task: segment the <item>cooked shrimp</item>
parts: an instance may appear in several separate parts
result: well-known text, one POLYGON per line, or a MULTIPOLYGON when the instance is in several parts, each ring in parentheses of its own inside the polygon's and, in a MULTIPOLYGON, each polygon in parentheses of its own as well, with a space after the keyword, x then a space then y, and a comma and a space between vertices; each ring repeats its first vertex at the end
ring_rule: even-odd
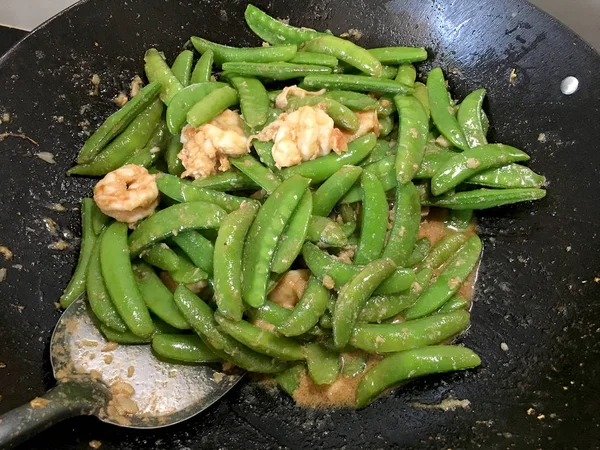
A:
POLYGON ((359 119, 359 129, 354 133, 347 131, 342 132, 347 142, 349 142, 370 132, 374 132, 378 137, 381 130, 381 126, 378 118, 376 110, 368 110, 370 111, 355 112, 359 119))
POLYGON ((155 175, 150 174, 147 169, 141 166, 129 164, 111 172, 97 183, 94 189, 94 200, 102 212, 120 222, 133 223, 148 216, 152 215, 159 202, 159 193, 155 179, 155 175))
POLYGON ((277 96, 275 100, 275 104, 277 108, 282 109, 286 107, 288 103, 288 96, 293 96, 297 97, 302 98, 306 96, 316 96, 321 95, 326 92, 326 88, 315 92, 307 91, 295 85, 284 87, 281 93, 277 96))
POLYGON ((299 269, 286 272, 277 285, 269 294, 268 298, 275 303, 292 310, 302 296, 304 292, 310 273, 307 269, 299 269))
POLYGON ((183 129, 181 139, 184 145, 178 156, 186 170, 182 173, 182 177, 204 178, 218 172, 224 172, 231 167, 228 156, 241 156, 249 152, 248 139, 244 133, 242 120, 239 114, 227 109, 211 121, 196 128, 188 126, 183 129))
POLYGON ((334 122, 327 114, 318 107, 304 106, 293 112, 281 114, 278 119, 266 127, 258 135, 250 137, 265 141, 274 140, 272 152, 273 157, 278 168, 296 165, 304 161, 312 160, 330 153, 332 150, 339 154, 347 149, 346 142, 340 130, 334 127, 334 122))

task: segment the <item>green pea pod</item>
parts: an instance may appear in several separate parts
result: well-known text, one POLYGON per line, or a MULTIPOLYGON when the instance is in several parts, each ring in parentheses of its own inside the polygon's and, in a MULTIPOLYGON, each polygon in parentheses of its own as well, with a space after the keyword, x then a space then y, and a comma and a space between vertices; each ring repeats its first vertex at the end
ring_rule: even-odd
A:
POLYGON ((332 71, 331 67, 306 64, 296 64, 285 62, 273 62, 269 63, 249 62, 228 62, 223 64, 222 69, 228 73, 233 73, 244 76, 252 76, 281 81, 305 77, 309 75, 320 74, 328 74, 332 71))
POLYGON ((207 82, 211 81, 212 68, 214 60, 214 52, 211 50, 206 50, 201 56, 197 62, 191 75, 191 84, 207 82))
POLYGON ((434 314, 443 314, 466 309, 469 305, 471 303, 459 295, 455 295, 437 310, 434 314))
POLYGON ((385 79, 389 79, 391 80, 396 78, 398 71, 398 66, 384 65, 382 67, 382 72, 380 77, 379 78, 385 79))
POLYGON ((101 270, 100 259, 100 249, 101 241, 104 233, 103 231, 94 244, 87 269, 86 278, 86 289, 88 301, 95 316, 105 325, 119 332, 124 332, 128 331, 127 326, 119 314, 112 301, 104 283, 101 270))
POLYGON ((314 383, 318 385, 331 384, 336 380, 340 372, 341 368, 340 358, 339 354, 326 348, 325 346, 317 343, 309 343, 304 346, 304 350, 309 374, 314 383))
POLYGON ((196 335, 168 334, 155 334, 152 339, 152 350, 159 356, 171 360, 189 363, 207 363, 220 361, 219 357, 196 335))
MULTIPOLYGON (((384 158, 390 154, 391 148, 390 142, 382 139, 378 139, 375 148, 371 152, 367 158, 360 163, 360 166, 364 168, 369 165, 380 161, 384 158)), ((380 178, 381 182, 381 177, 377 176, 380 178)))
POLYGON ((307 51, 303 51, 297 53, 289 62, 294 64, 311 65, 316 65, 325 66, 333 68, 337 66, 339 62, 337 58, 333 56, 322 53, 312 53, 307 51))
POLYGON ((259 208, 257 204, 248 202, 241 205, 239 209, 231 213, 223 219, 215 245, 214 260, 215 271, 214 278, 214 296, 219 311, 228 318, 237 321, 242 320, 243 308, 241 290, 243 247, 247 234, 259 208))
POLYGON ((468 144, 455 116, 446 86, 446 82, 441 68, 435 68, 429 72, 427 80, 427 87, 429 99, 430 110, 433 121, 440 133, 454 145, 461 150, 465 150, 469 148, 468 144))
POLYGON ((89 163, 78 165, 68 170, 67 175, 88 175, 95 176, 104 175, 122 166, 130 155, 137 149, 144 147, 152 135, 161 119, 163 109, 163 105, 160 100, 156 99, 134 119, 120 135, 116 138, 99 154, 89 163))
POLYGON ((311 277, 307 284, 302 297, 288 318, 277 327, 277 331, 285 336, 289 337, 302 335, 310 330, 318 323, 320 318, 327 309, 330 297, 330 293, 321 283, 317 278, 311 277))
POLYGON ((337 37, 328 35, 318 37, 304 44, 302 51, 321 53, 332 56, 348 64, 373 77, 380 77, 382 74, 382 65, 377 59, 366 50, 351 42, 337 37))
POLYGON ((169 174, 174 175, 179 177, 185 169, 180 158, 178 156, 182 149, 183 145, 180 140, 180 137, 176 135, 171 135, 168 142, 167 147, 165 154, 165 161, 166 161, 169 174))
POLYGON ((460 105, 457 115, 457 119, 461 129, 466 139, 468 146, 472 148, 488 144, 487 143, 486 135, 483 130, 482 119, 482 106, 486 93, 485 89, 479 89, 467 95, 460 105))
POLYGON ((307 229, 306 240, 310 242, 319 243, 333 247, 342 247, 347 246, 348 242, 344 231, 338 223, 328 218, 313 215, 311 218, 307 229))
POLYGON ((211 92, 191 107, 186 116, 188 123, 193 127, 198 127, 211 120, 216 117, 229 107, 237 104, 239 100, 236 90, 228 86, 224 86, 211 92))
POLYGON ((268 168, 273 171, 277 169, 276 164, 272 155, 273 141, 267 141, 253 140, 252 144, 261 162, 268 168))
POLYGON ((77 266, 74 273, 68 285, 64 291, 60 299, 60 303, 63 308, 67 307, 82 294, 86 291, 86 277, 87 269, 97 237, 93 227, 93 208, 96 207, 94 200, 90 198, 85 198, 82 200, 81 213, 82 230, 81 245, 77 266))
POLYGON ((279 385, 288 395, 293 396, 295 392, 300 385, 301 380, 302 376, 306 374, 306 366, 303 364, 297 364, 281 373, 276 375, 275 379, 279 385))
POLYGON ((437 269, 450 259, 465 243, 468 239, 466 235, 461 233, 450 233, 438 241, 431 250, 427 256, 420 265, 420 267, 424 267, 432 269, 437 269))
POLYGON ((429 121, 430 115, 430 109, 428 91, 426 85, 420 82, 415 82, 414 87, 413 96, 420 102, 424 109, 426 114, 429 121))
POLYGON ((344 90, 373 93, 385 93, 407 95, 412 94, 413 88, 404 85, 396 81, 360 75, 334 74, 320 74, 318 75, 309 75, 304 78, 302 85, 308 88, 315 88, 319 89, 324 88, 335 90, 344 90))
POLYGON ((218 65, 229 62, 243 62, 270 63, 284 61, 288 61, 296 55, 298 48, 294 45, 286 45, 263 47, 252 47, 240 48, 227 46, 211 42, 202 38, 192 36, 191 39, 192 44, 198 52, 202 54, 208 50, 212 50, 214 54, 214 62, 218 65))
POLYGON ((146 305, 136 283, 131 264, 127 243, 127 224, 119 222, 114 222, 105 230, 100 246, 100 261, 102 275, 108 292, 119 314, 131 332, 140 337, 148 339, 154 332, 154 326, 146 305))
POLYGON ((414 96, 395 96, 394 101, 399 112, 400 119, 398 143, 396 157, 396 176, 399 183, 404 184, 412 180, 415 174, 418 170, 424 155, 428 132, 429 125, 429 121, 425 111, 420 102, 414 96))
POLYGON ((180 260, 177 254, 166 244, 161 242, 153 245, 142 252, 140 256, 144 261, 151 265, 168 272, 173 272, 179 269, 180 260))
POLYGON ((174 294, 174 300, 188 322, 194 330, 218 357, 232 361, 237 366, 250 372, 269 373, 275 373, 280 372, 286 368, 285 364, 275 359, 251 350, 220 330, 214 316, 212 309, 202 300, 183 285, 179 285, 174 294))
POLYGON ((376 99, 368 95, 357 92, 339 90, 324 92, 323 96, 336 101, 342 104, 352 110, 363 111, 377 109, 378 103, 376 99))
POLYGON ((459 154, 454 155, 451 159, 442 165, 435 173, 431 181, 431 191, 433 195, 441 195, 477 173, 490 168, 501 166, 514 162, 525 161, 529 159, 529 155, 522 151, 513 147, 501 144, 488 144, 482 146, 466 150, 459 154))
POLYGON ((394 120, 392 116, 387 116, 389 117, 383 117, 379 119, 380 127, 380 135, 381 137, 385 137, 389 135, 393 130, 394 124, 394 120))
MULTIPOLYGON (((334 287, 338 289, 345 285, 352 277, 356 275, 365 267, 351 264, 347 264, 321 250, 314 244, 308 242, 303 245, 302 254, 306 264, 313 274, 322 281, 327 275, 333 281, 334 287)), ((409 269, 397 269, 394 273, 375 290, 375 294, 381 295, 394 294, 407 290, 411 285, 415 279, 415 275, 413 271, 409 269)))
POLYGON ((452 151, 444 150, 425 153, 420 166, 414 177, 416 179, 429 179, 433 177, 436 171, 438 170, 457 153, 452 151))
POLYGON ((303 196, 298 205, 294 211, 284 232, 280 239, 279 243, 272 261, 272 265, 271 269, 274 273, 281 274, 288 270, 301 252, 302 246, 307 236, 311 216, 314 206, 313 196, 308 190, 303 196))
POLYGON ((136 257, 145 249, 156 243, 174 234, 191 229, 218 228, 222 219, 226 216, 226 211, 214 204, 206 202, 188 202, 171 206, 158 212, 142 221, 129 237, 129 250, 132 257, 136 257))
POLYGON ((292 97, 288 99, 287 110, 296 110, 303 106, 318 106, 324 108, 325 112, 332 118, 336 126, 355 132, 359 129, 360 122, 358 116, 345 106, 339 102, 323 96, 308 96, 304 97, 292 97))
POLYGON ((254 181, 236 169, 230 169, 230 170, 212 175, 205 178, 200 178, 193 181, 191 185, 218 191, 234 191, 255 190, 259 188, 254 181))
POLYGON ((230 76, 228 78, 237 91, 239 97, 240 107, 244 120, 249 127, 258 127, 265 124, 268 118, 269 104, 269 100, 265 87, 258 79, 250 77, 230 76))
POLYGON ((416 79, 416 69, 413 64, 409 63, 404 63, 399 66, 397 73, 394 80, 404 84, 411 87, 414 87, 416 79))
POLYGON ((396 112, 396 107, 390 95, 383 95, 378 101, 377 113, 379 118, 387 117, 396 112))
POLYGON ((385 191, 376 176, 369 172, 365 171, 362 175, 361 182, 364 194, 363 201, 363 209, 361 231, 357 250, 354 259, 355 264, 365 264, 378 258, 381 254, 385 241, 388 222, 388 205, 385 191))
POLYGON ((389 259, 386 258, 373 261, 366 266, 358 273, 352 277, 340 292, 333 313, 333 337, 336 348, 342 348, 347 345, 351 337, 352 331, 360 312, 365 303, 379 285, 386 279, 393 274, 396 268, 394 262, 389 259))
POLYGON ((308 186, 309 180, 298 176, 294 176, 284 181, 264 203, 249 231, 244 249, 243 266, 243 281, 242 292, 244 301, 251 306, 257 307, 264 303, 267 283, 273 256, 281 235, 293 212, 308 186))
POLYGON ((276 333, 251 324, 243 320, 237 321, 233 321, 228 319, 219 313, 214 315, 217 322, 223 330, 235 339, 257 352, 287 361, 304 360, 304 354, 301 345, 289 338, 281 336, 276 333))
POLYGON ((317 190, 313 196, 313 215, 325 217, 329 215, 338 202, 354 184, 362 174, 362 168, 354 166, 344 166, 328 178, 317 190))
POLYGON ((228 212, 236 210, 245 202, 252 201, 246 198, 234 196, 211 189, 199 187, 189 182, 172 175, 164 174, 156 179, 157 186, 160 192, 176 201, 184 203, 187 202, 209 202, 219 206, 228 212))
POLYGON ((134 151, 127 159, 124 164, 125 165, 133 164, 147 168, 151 167, 162 155, 166 147, 166 141, 169 135, 165 122, 161 120, 148 141, 145 146, 134 151))
POLYGON ((444 222, 447 228, 459 231, 466 231, 471 224, 473 216, 473 210, 449 210, 447 219, 444 222))
POLYGON ((422 200, 422 205, 430 206, 443 207, 450 209, 459 210, 469 209, 474 210, 485 209, 521 202, 538 200, 546 196, 546 191, 542 189, 529 188, 515 189, 479 189, 451 194, 447 194, 440 196, 422 200))
POLYGON ((411 254, 408 258, 406 262, 406 267, 412 267, 417 265, 421 263, 427 257, 429 252, 431 248, 431 241, 427 238, 421 238, 416 241, 414 248, 411 254))
POLYGON ((239 157, 230 159, 231 164, 237 168, 243 173, 251 179, 258 185, 264 189, 268 194, 272 194, 275 189, 282 183, 279 177, 268 168, 264 166, 251 155, 246 155, 239 157))
POLYGON ((353 205, 343 204, 339 204, 337 208, 342 218, 342 219, 345 223, 350 222, 354 223, 357 221, 358 215, 356 209, 351 206, 353 205))
POLYGON ((168 105, 166 113, 166 121, 170 132, 174 135, 179 136, 181 130, 187 120, 187 115, 192 107, 212 92, 228 85, 220 82, 201 82, 196 84, 192 84, 183 89, 176 94, 168 105))
POLYGON ((292 313, 292 311, 279 305, 267 299, 261 307, 249 309, 247 312, 249 319, 254 322, 261 321, 271 324, 277 327, 286 321, 292 313))
POLYGON ((406 47, 384 47, 369 49, 369 53, 377 59, 383 64, 391 64, 398 65, 406 63, 410 63, 423 61, 427 59, 427 52, 424 48, 406 47))
POLYGON ((391 230, 384 250, 382 256, 392 259, 398 265, 404 267, 409 267, 408 260, 412 253, 416 242, 421 220, 421 209, 419 195, 413 183, 409 182, 402 185, 398 185, 396 189, 396 198, 393 225, 391 230))
POLYGON ((176 58, 171 67, 171 71, 179 81, 183 87, 187 87, 190 83, 193 61, 193 52, 189 50, 183 50, 176 58))
POLYGON ((170 101, 177 92, 181 91, 184 87, 173 73, 167 64, 163 56, 158 50, 151 48, 146 53, 144 57, 145 65, 144 67, 147 78, 151 82, 157 81, 161 86, 161 91, 160 98, 167 106, 170 101))
POLYGON ((476 174, 464 181, 469 184, 474 184, 488 187, 503 188, 540 188, 545 184, 546 180, 544 176, 539 175, 527 167, 517 164, 508 164, 508 165, 483 171, 476 174))
POLYGON ((137 263, 133 265, 134 276, 141 294, 149 310, 165 322, 174 327, 180 329, 188 329, 190 328, 185 319, 174 302, 172 293, 162 282, 151 267, 144 263, 137 263))
POLYGON ((172 236, 171 239, 187 256, 195 266, 208 274, 208 276, 212 277, 213 271, 213 261, 214 247, 211 241, 206 238, 200 233, 193 230, 189 230, 172 236))
POLYGON ((419 318, 431 313, 439 308, 455 294, 477 264, 481 251, 481 242, 478 236, 472 236, 445 267, 436 280, 419 298, 416 303, 403 313, 404 317, 408 320, 419 318))
POLYGON ((356 407, 361 408, 367 405, 381 393, 399 383, 430 374, 469 369, 481 364, 480 358, 472 351, 464 347, 440 345, 416 349, 398 353, 388 356, 368 370, 359 383, 356 394, 356 407))
POLYGON ((98 153, 106 147, 109 142, 115 138, 144 110, 154 101, 160 92, 161 86, 159 83, 155 82, 147 85, 133 98, 129 101, 120 109, 107 118, 104 122, 86 141, 79 153, 77 159, 77 164, 86 164, 91 162, 98 153))
POLYGON ((345 165, 356 165, 365 158, 374 147, 377 140, 374 133, 370 133, 355 139, 349 143, 347 151, 340 154, 332 153, 312 161, 307 161, 295 166, 289 167, 281 170, 280 175, 284 178, 288 178, 294 175, 299 175, 310 179, 311 184, 316 184, 324 181, 345 165))
POLYGON ((325 34, 306 28, 300 28, 289 25, 268 15, 257 7, 250 4, 246 7, 245 14, 245 18, 246 22, 252 31, 263 40, 273 45, 283 45, 288 44, 299 45, 305 42, 325 34))

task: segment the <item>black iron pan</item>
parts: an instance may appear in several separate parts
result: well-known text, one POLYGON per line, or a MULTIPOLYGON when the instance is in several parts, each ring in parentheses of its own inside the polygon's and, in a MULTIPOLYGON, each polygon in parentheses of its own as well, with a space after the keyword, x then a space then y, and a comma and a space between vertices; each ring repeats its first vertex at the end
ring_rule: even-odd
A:
MULTIPOLYGON (((296 408, 288 397, 246 382, 209 410, 186 423, 157 431, 123 430, 88 417, 71 420, 48 431, 23 446, 32 449, 85 449, 91 440, 101 440, 103 449, 272 448, 597 448, 600 441, 599 397, 600 357, 600 270, 599 235, 600 156, 598 152, 600 101, 600 56, 570 31, 523 0, 415 0, 273 1, 255 1, 277 17, 288 17, 294 23, 339 33, 355 27, 363 32, 362 46, 425 45, 433 58, 421 70, 439 64, 450 72, 450 86, 459 97, 478 87, 487 87, 492 140, 519 146, 532 155, 531 165, 549 179, 547 198, 535 204, 506 207, 478 215, 485 248, 475 300, 473 324, 463 341, 481 355, 484 363, 478 370, 418 380, 360 411, 319 411, 296 408), (446 398, 469 399, 470 408, 451 411, 416 408, 413 403, 436 404, 446 398), (569 75, 578 78, 579 90, 569 97, 561 92, 560 82, 569 75), (517 76, 512 85, 508 79, 513 68, 517 76)), ((242 22, 245 2, 217 0, 172 1, 158 0, 90 0, 74 6, 34 32, 0 60, 0 113, 10 113, 10 121, 0 125, 0 132, 24 133, 40 145, 13 136, 0 141, 0 243, 14 251, 13 261, 0 261, 8 273, 0 288, 0 414, 52 387, 47 350, 50 333, 59 314, 53 305, 70 277, 77 255, 77 244, 67 235, 80 233, 77 207, 82 196, 89 195, 93 180, 64 177, 85 137, 114 109, 111 99, 142 69, 143 50, 154 45, 172 56, 194 34, 237 45, 259 44, 242 22), (59 238, 48 231, 43 218, 52 218, 73 245, 61 253, 47 247, 59 238), (33 156, 42 150, 55 154, 56 164, 51 165, 33 156), (90 96, 92 74, 100 75, 100 95, 90 96), (51 203, 62 203, 67 211, 57 212, 51 203)))

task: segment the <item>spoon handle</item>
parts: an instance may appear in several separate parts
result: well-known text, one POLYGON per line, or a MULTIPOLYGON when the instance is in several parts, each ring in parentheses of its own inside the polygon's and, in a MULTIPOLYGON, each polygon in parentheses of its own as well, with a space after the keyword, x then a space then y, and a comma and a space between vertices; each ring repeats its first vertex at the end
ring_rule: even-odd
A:
POLYGON ((107 404, 110 397, 108 390, 102 385, 89 379, 83 380, 71 380, 60 383, 41 397, 35 399, 30 402, 0 416, 0 449, 5 450, 12 448, 62 420, 79 415, 88 415, 96 413, 107 404))

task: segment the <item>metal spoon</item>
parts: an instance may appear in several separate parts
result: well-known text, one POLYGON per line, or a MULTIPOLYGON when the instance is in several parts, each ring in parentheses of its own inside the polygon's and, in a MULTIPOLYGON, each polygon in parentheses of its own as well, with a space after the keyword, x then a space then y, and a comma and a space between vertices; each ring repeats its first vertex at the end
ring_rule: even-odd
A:
POLYGON ((102 421, 129 428, 158 428, 178 423, 203 411, 223 396, 240 380, 242 376, 221 373, 209 366, 174 364, 160 360, 153 354, 149 345, 111 345, 99 331, 87 310, 88 306, 84 298, 80 298, 65 310, 55 328, 51 339, 50 350, 52 369, 58 384, 43 396, 9 412, 0 417, 0 449, 9 449, 56 423, 76 415, 96 415, 102 421))

